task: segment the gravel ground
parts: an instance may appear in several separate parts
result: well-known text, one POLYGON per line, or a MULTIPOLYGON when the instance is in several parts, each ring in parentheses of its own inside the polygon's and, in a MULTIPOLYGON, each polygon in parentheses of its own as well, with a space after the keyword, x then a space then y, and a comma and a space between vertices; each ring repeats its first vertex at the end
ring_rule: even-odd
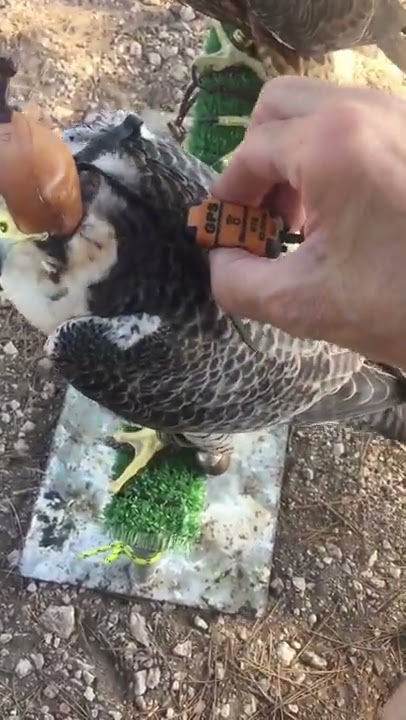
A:
MULTIPOLYGON (((263 621, 253 623, 147 602, 134 603, 73 589, 23 581, 15 571, 64 389, 42 356, 43 339, 29 328, 2 297, 0 309, 0 368, 2 401, 0 415, 0 717, 42 720, 130 720, 141 717, 192 720, 222 718, 275 718, 372 720, 406 668, 405 506, 405 450, 399 446, 342 430, 318 430, 292 433, 282 503, 269 614, 263 621)), ((18 100, 62 125, 99 107, 119 107, 176 109, 206 23, 189 9, 174 3, 101 0, 93 1, 1 0, 0 50, 13 47, 23 67, 16 86, 18 100)), ((365 81, 380 77, 380 68, 375 66, 365 81)))

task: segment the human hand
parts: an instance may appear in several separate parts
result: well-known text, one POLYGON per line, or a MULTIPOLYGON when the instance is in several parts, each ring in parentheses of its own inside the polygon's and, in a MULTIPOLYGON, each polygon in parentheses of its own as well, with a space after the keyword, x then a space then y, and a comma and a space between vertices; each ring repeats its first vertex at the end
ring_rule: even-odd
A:
POLYGON ((242 250, 217 249, 210 254, 213 292, 218 302, 227 312, 273 324, 298 337, 324 339, 380 361, 406 366, 406 291, 404 284, 406 261, 406 100, 375 90, 331 86, 320 81, 292 77, 273 80, 266 84, 258 102, 245 138, 212 190, 213 195, 221 199, 256 206, 265 205, 283 217, 293 230, 304 226, 305 241, 296 251, 274 260, 255 257, 242 250))

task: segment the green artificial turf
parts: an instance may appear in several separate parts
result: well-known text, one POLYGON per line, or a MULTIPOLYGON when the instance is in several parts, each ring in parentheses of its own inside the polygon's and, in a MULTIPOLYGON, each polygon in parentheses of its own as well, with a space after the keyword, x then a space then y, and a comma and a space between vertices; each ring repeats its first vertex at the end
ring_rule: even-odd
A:
MULTIPOLYGON (((187 150, 211 167, 219 171, 223 170, 221 159, 233 151, 243 139, 245 131, 243 127, 233 127, 219 126, 216 122, 217 116, 250 116, 262 87, 262 82, 255 73, 245 66, 238 66, 221 73, 211 73, 201 79, 201 87, 194 106, 193 123, 188 135, 187 144, 187 150)), ((220 47, 215 30, 210 30, 205 46, 205 53, 215 53, 220 47)), ((234 29, 225 27, 226 32, 229 36, 234 29)))
MULTIPOLYGON (((134 482, 129 482, 120 493, 114 496, 105 509, 104 521, 112 540, 122 542, 131 547, 156 552, 177 548, 189 549, 198 540, 200 533, 200 519, 205 501, 205 478, 197 463, 195 452, 191 449, 183 449, 172 456, 162 458, 155 456, 143 471, 138 474, 134 482)), ((118 452, 112 478, 116 479, 132 458, 132 451, 118 452)))

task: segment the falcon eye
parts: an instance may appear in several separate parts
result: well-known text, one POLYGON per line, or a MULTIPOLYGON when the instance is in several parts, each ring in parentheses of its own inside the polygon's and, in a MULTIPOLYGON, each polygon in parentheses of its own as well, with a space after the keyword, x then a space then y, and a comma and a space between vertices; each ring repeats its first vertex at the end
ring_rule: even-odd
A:
POLYGON ((0 221, 0 233, 2 234, 6 234, 8 230, 9 227, 7 222, 5 221, 0 221))

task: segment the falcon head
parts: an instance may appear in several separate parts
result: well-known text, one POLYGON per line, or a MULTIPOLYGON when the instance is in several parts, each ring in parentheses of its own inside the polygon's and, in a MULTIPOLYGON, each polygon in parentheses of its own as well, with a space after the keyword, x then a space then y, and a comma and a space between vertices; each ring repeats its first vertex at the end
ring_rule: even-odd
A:
POLYGON ((117 261, 118 251, 116 232, 114 227, 113 212, 118 209, 119 199, 111 193, 106 181, 88 172, 80 177, 83 198, 87 197, 83 219, 73 235, 68 237, 49 236, 44 239, 31 236, 18 240, 14 234, 11 218, 3 211, 0 226, 0 239, 1 283, 6 295, 24 317, 35 327, 48 335, 61 323, 72 317, 89 314, 89 288, 106 278, 117 261))
MULTIPOLYGON (((0 207, 0 279, 5 293, 21 314, 35 327, 48 335, 69 318, 94 314, 111 316, 134 310, 134 296, 148 278, 152 279, 164 246, 173 246, 184 233, 187 204, 197 192, 202 197, 205 192, 200 183, 187 180, 187 171, 179 175, 174 158, 178 152, 180 165, 186 156, 179 146, 167 139, 161 139, 151 133, 137 116, 118 113, 101 126, 77 126, 65 133, 78 167, 84 211, 80 224, 71 236, 22 237, 17 235, 15 227, 4 205, 0 207), (129 293, 132 305, 128 309, 129 293)), ((144 291, 140 303, 146 299, 144 291)), ((149 311, 145 305, 139 308, 149 311)))

